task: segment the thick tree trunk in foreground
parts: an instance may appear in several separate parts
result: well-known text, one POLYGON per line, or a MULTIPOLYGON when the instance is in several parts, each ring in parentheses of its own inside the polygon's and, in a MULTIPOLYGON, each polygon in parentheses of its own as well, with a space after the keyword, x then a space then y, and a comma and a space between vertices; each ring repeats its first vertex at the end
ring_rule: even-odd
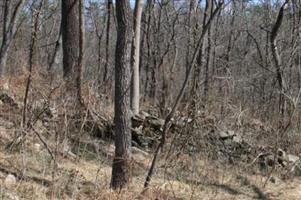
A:
POLYGON ((79 108, 81 104, 80 89, 80 79, 81 67, 80 54, 81 56, 80 49, 80 42, 82 42, 80 31, 80 22, 81 18, 79 16, 79 10, 80 2, 77 0, 63 0, 62 3, 62 34, 63 56, 63 75, 65 80, 66 86, 66 92, 65 96, 67 97, 68 104, 74 108, 79 108))
POLYGON ((130 181, 131 177, 131 167, 130 169, 131 161, 131 120, 130 97, 131 69, 130 63, 130 59, 132 32, 131 22, 130 5, 128 0, 118 0, 116 3, 116 7, 117 23, 118 27, 117 32, 117 40, 115 58, 115 114, 114 118, 115 126, 115 155, 112 168, 112 174, 111 187, 114 189, 121 189, 128 185, 130 181))

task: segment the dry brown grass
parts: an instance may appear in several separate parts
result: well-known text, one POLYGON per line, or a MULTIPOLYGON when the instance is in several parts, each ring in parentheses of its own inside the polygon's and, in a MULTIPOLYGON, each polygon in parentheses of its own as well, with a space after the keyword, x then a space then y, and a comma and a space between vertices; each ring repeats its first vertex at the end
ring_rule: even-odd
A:
MULTIPOLYGON (((6 187, 3 182, 7 174, 2 172, 0 174, 0 184, 2 199, 10 199, 14 196, 20 199, 62 199, 102 199, 106 200, 137 199, 161 200, 192 199, 214 199, 218 200, 231 199, 283 199, 294 200, 301 197, 300 190, 300 180, 294 180, 287 182, 277 180, 276 184, 269 183, 267 187, 263 188, 265 177, 258 174, 252 175, 247 173, 238 166, 222 166, 221 163, 209 161, 200 157, 194 158, 187 156, 181 156, 177 162, 177 166, 166 171, 164 168, 165 160, 161 160, 150 188, 147 190, 143 191, 143 183, 145 176, 146 169, 139 170, 141 171, 135 174, 133 181, 129 188, 118 193, 113 191, 109 188, 111 172, 110 161, 105 158, 101 158, 97 158, 88 161, 84 159, 77 161, 67 158, 60 158, 58 162, 58 167, 55 172, 54 186, 44 186, 29 178, 24 180, 18 180, 16 187, 6 187)), ((37 177, 51 181, 52 179, 53 167, 44 148, 38 153, 29 146, 21 152, 7 152, 2 149, 0 155, 0 167, 10 170, 17 173, 24 170, 27 177, 37 177)))

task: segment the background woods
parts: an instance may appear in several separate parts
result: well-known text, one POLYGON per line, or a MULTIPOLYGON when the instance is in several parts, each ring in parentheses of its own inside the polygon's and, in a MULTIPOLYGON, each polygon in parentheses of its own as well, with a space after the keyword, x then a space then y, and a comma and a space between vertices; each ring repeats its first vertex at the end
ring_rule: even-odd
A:
MULTIPOLYGON (((241 105, 243 110, 246 109, 264 120, 271 114, 275 115, 274 102, 279 103, 279 91, 274 87, 281 74, 281 78, 285 88, 284 92, 291 96, 298 94, 299 74, 299 39, 300 7, 298 1, 286 2, 285 9, 281 9, 282 3, 266 1, 261 2, 243 1, 225 2, 225 9, 220 10, 209 29, 198 53, 197 64, 185 95, 185 105, 192 101, 190 90, 198 104, 212 103, 219 106, 222 112, 228 112, 224 110, 225 104, 241 105), (277 47, 277 54, 281 64, 275 64, 274 48, 277 47), (279 10, 283 10, 281 19, 280 23, 276 22, 279 10), (268 112, 258 113, 260 107, 268 112)), ((203 27, 212 15, 216 2, 212 1, 197 2, 197 1, 151 1, 132 3, 130 8, 133 15, 136 6, 135 19, 131 20, 135 27, 138 39, 133 44, 133 67, 139 64, 140 78, 141 105, 148 104, 154 106, 160 105, 162 112, 172 105, 172 100, 176 95, 192 58, 192 53, 195 49, 203 27), (139 56, 135 53, 134 49, 139 49, 139 56)), ((109 1, 85 1, 84 5, 85 25, 85 64, 82 70, 84 82, 93 80, 95 88, 100 88, 98 93, 112 100, 112 86, 114 78, 115 50, 117 27, 115 4, 109 1)), ((1 6, 1 69, 9 75, 13 76, 21 74, 27 71, 31 32, 31 7, 38 2, 26 1, 2 1, 1 6)), ((62 55, 60 19, 61 2, 45 0, 42 4, 40 19, 38 25, 35 58, 36 71, 43 73, 48 72, 59 76, 62 69, 62 55)), ((286 113, 290 105, 286 105, 286 113)))

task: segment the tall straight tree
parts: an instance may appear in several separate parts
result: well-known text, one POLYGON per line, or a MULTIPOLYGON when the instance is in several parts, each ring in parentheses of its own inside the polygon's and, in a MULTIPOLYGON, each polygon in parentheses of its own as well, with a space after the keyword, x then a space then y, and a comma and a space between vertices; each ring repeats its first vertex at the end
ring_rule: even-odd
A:
POLYGON ((61 8, 62 16, 62 22, 61 22, 63 53, 63 75, 65 80, 66 86, 67 97, 69 101, 70 105, 79 108, 81 104, 81 92, 80 87, 81 75, 82 59, 83 55, 82 51, 83 45, 80 43, 83 43, 82 22, 82 8, 83 4, 82 0, 62 0, 62 10, 61 8))
MULTIPOLYGON (((207 46, 205 54, 206 55, 205 68, 205 74, 204 87, 204 91, 203 96, 204 94, 203 100, 205 104, 208 99, 209 87, 210 84, 209 83, 210 76, 209 78, 209 71, 211 64, 212 49, 211 44, 212 46, 211 35, 211 25, 208 29, 207 38, 207 46)), ((214 5, 213 0, 207 0, 207 3, 205 3, 209 5, 205 7, 207 8, 205 12, 207 12, 206 15, 210 17, 212 15, 213 11, 213 7, 214 5)))
POLYGON ((121 189, 130 183, 131 175, 131 123, 130 94, 131 72, 130 59, 132 34, 131 15, 130 4, 128 0, 117 0, 116 3, 117 27, 117 39, 115 57, 115 111, 114 121, 115 123, 115 156, 113 161, 111 187, 114 189, 121 189))
POLYGON ((110 41, 111 19, 112 4, 113 4, 112 0, 107 0, 107 20, 106 34, 105 51, 105 64, 104 69, 103 82, 106 83, 108 74, 109 60, 110 55, 109 51, 110 41))
POLYGON ((131 63, 133 72, 132 76, 131 91, 131 107, 134 115, 139 113, 139 111, 140 87, 139 75, 139 71, 140 43, 140 35, 142 10, 143 2, 142 0, 136 0, 134 15, 134 33, 132 50, 132 54, 131 63))
POLYGON ((12 2, 9 0, 3 0, 3 5, 4 3, 3 10, 3 18, 2 37, 0 49, 0 76, 3 76, 5 73, 8 54, 10 47, 18 29, 19 24, 18 24, 20 16, 20 13, 23 8, 25 4, 25 0, 18 0, 16 4, 12 10, 10 10, 11 4, 12 2), (12 11, 12 13, 9 12, 12 11))

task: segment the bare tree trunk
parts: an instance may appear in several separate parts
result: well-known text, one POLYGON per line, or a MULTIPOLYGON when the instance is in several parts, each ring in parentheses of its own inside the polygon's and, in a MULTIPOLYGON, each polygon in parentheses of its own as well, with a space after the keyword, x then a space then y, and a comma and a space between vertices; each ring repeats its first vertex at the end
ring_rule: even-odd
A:
POLYGON ((5 0, 3 11, 3 25, 2 30, 3 32, 2 37, 2 41, 0 51, 0 76, 1 76, 6 72, 4 72, 6 64, 7 58, 7 51, 8 45, 6 44, 7 42, 7 26, 9 7, 9 0, 5 0))
POLYGON ((55 41, 55 46, 52 54, 49 59, 48 64, 48 70, 50 73, 52 69, 55 62, 56 57, 61 45, 61 36, 62 36, 61 32, 61 28, 60 27, 59 34, 59 35, 56 42, 55 41))
POLYGON ((286 88, 286 86, 283 79, 283 69, 280 55, 278 51, 276 40, 277 35, 280 27, 282 23, 284 13, 284 9, 288 1, 286 0, 282 5, 278 13, 278 15, 275 24, 273 25, 270 37, 270 42, 272 55, 274 63, 275 63, 276 73, 278 83, 280 92, 279 101, 279 107, 281 116, 283 117, 285 108, 285 98, 283 93, 285 92, 286 88))
POLYGON ((109 52, 110 40, 110 36, 111 18, 112 4, 112 0, 108 0, 107 3, 107 20, 106 35, 105 54, 105 64, 104 69, 103 82, 106 83, 108 76, 109 58, 110 54, 109 52))
POLYGON ((131 120, 130 97, 131 72, 130 59, 132 33, 130 4, 128 0, 118 0, 116 3, 116 7, 117 23, 118 27, 117 32, 117 38, 115 58, 115 106, 114 110, 115 114, 114 118, 115 126, 115 156, 113 161, 111 187, 114 189, 122 189, 130 183, 131 179, 131 158, 132 160, 131 151, 131 120))
POLYGON ((6 73, 6 69, 8 53, 8 48, 3 48, 3 50, 4 51, 0 52, 0 77, 3 77, 6 73))
POLYGON ((5 75, 6 66, 8 54, 9 49, 18 29, 18 24, 20 16, 20 12, 25 4, 25 0, 19 0, 14 9, 11 15, 11 17, 9 17, 9 12, 10 2, 9 0, 5 0, 4 6, 3 21, 3 32, 2 41, 0 49, 0 77, 4 75, 5 75))
POLYGON ((80 74, 81 70, 80 59, 82 53, 80 49, 82 47, 80 43, 82 43, 82 39, 79 38, 82 37, 80 29, 81 23, 79 15, 79 9, 78 9, 81 4, 78 0, 62 0, 62 34, 63 56, 63 75, 65 80, 66 86, 66 90, 67 94, 63 95, 67 97, 68 105, 70 110, 78 109, 81 105, 80 88, 80 74))
MULTIPOLYGON (((49 37, 53 34, 57 34, 57 39, 54 44, 54 48, 52 48, 52 44, 50 45, 46 45, 45 48, 45 54, 47 67, 48 75, 52 81, 53 76, 52 71, 53 67, 57 60, 59 51, 61 46, 61 23, 60 25, 58 30, 57 31, 56 21, 56 17, 53 17, 54 19, 53 25, 52 23, 49 29, 48 27, 50 24, 49 25, 47 18, 50 16, 47 16, 49 10, 51 6, 50 5, 50 0, 44 0, 42 13, 44 21, 40 21, 43 23, 41 25, 43 41, 46 41, 47 44, 51 42, 53 37, 49 37)), ((58 17, 61 18, 61 16, 58 17)))
MULTIPOLYGON (((203 63, 204 49, 204 43, 202 40, 201 46, 200 46, 197 58, 197 64, 194 73, 193 81, 191 91, 192 100, 192 104, 191 106, 194 111, 196 107, 196 102, 198 98, 200 86, 201 75, 201 71, 203 63)), ((209 4, 209 0, 206 0, 205 10, 202 23, 202 25, 203 29, 206 24, 208 16, 208 10, 210 5, 209 4)))
MULTIPOLYGON (((95 18, 92 13, 91 16, 93 23, 95 31, 95 35, 96 35, 98 41, 96 42, 98 43, 97 48, 97 72, 96 77, 98 86, 96 87, 101 88, 103 79, 103 76, 101 79, 101 75, 102 59, 102 54, 101 50, 102 44, 102 39, 105 31, 104 24, 103 27, 104 28, 100 28, 97 23, 98 19, 95 19, 95 18)), ((105 18, 103 18, 103 25, 104 23, 105 24, 107 19, 105 18)))
POLYGON ((152 30, 151 25, 153 19, 152 12, 154 8, 154 4, 153 0, 147 0, 147 12, 146 37, 147 59, 145 69, 145 74, 146 78, 144 86, 144 93, 145 93, 144 97, 144 101, 146 101, 146 97, 149 96, 150 96, 149 85, 150 87, 150 71, 151 73, 150 67, 152 52, 153 43, 151 37, 152 30), (149 95, 146 95, 147 94, 149 95))
MULTIPOLYGON (((162 10, 165 5, 166 7, 166 1, 162 1, 162 6, 158 7, 158 9, 152 9, 153 21, 153 31, 154 29, 153 36, 153 44, 155 48, 152 48, 151 54, 152 56, 152 61, 153 65, 151 69, 151 77, 150 92, 150 96, 151 102, 155 105, 156 103, 158 78, 157 72, 158 74, 158 62, 159 56, 161 53, 161 48, 160 41, 161 43, 160 37, 162 21, 162 10), (156 16, 156 11, 158 12, 158 16, 156 16)), ((154 7, 155 2, 152 2, 154 7)))
POLYGON ((79 102, 82 103, 81 94, 81 81, 82 71, 84 63, 84 40, 85 36, 84 17, 84 10, 83 12, 84 4, 84 0, 78 0, 79 2, 78 13, 79 11, 79 28, 78 26, 79 32, 79 50, 78 61, 78 65, 76 77, 77 89, 77 97, 79 102))
POLYGON ((214 36, 213 40, 213 44, 212 61, 212 65, 211 76, 217 75, 216 74, 217 71, 216 66, 217 68, 216 50, 217 42, 219 34, 218 28, 220 24, 221 11, 221 9, 217 15, 216 20, 214 31, 213 37, 214 36))
MULTIPOLYGON (((205 72, 204 89, 204 97, 203 95, 204 104, 206 104, 207 98, 208 100, 209 84, 209 70, 211 62, 211 29, 211 25, 208 29, 207 38, 207 44, 206 55, 205 72)), ((204 11, 207 12, 211 11, 210 12, 210 16, 212 15, 213 11, 213 7, 214 5, 212 0, 208 0, 208 5, 209 3, 208 10, 204 11)))
MULTIPOLYGON (((225 54, 225 65, 223 68, 223 76, 227 76, 227 75, 230 71, 230 59, 232 48, 233 39, 234 31, 234 24, 236 20, 236 2, 234 1, 232 1, 232 11, 230 25, 230 32, 228 40, 228 42, 225 54)), ((223 97, 223 100, 220 106, 220 113, 223 118, 224 114, 224 113, 226 105, 228 100, 227 99, 229 95, 229 91, 230 92, 228 87, 223 87, 223 81, 221 78, 220 82, 219 93, 221 94, 219 95, 223 97)))
POLYGON ((22 126, 26 126, 26 114, 28 97, 31 81, 32 77, 32 73, 34 62, 34 53, 36 45, 38 31, 39 25, 39 19, 41 11, 42 6, 43 4, 43 0, 41 0, 39 5, 36 11, 36 13, 34 13, 34 7, 32 10, 32 29, 30 45, 29 54, 29 72, 26 84, 25 93, 23 101, 24 104, 22 116, 22 126))
POLYGON ((171 50, 171 47, 174 46, 176 47, 176 24, 178 21, 178 16, 176 16, 171 22, 170 17, 166 11, 166 9, 164 9, 166 13, 166 19, 171 29, 170 32, 170 37, 167 42, 167 45, 165 49, 160 56, 159 62, 158 66, 159 72, 162 78, 162 87, 161 94, 159 100, 160 107, 160 111, 162 115, 165 115, 167 99, 169 94, 167 90, 168 90, 168 86, 167 73, 166 75, 167 70, 166 69, 168 65, 168 63, 175 63, 173 62, 165 61, 167 60, 171 50))
POLYGON ((97 77, 98 77, 97 79, 99 89, 101 86, 101 78, 100 78, 102 63, 102 54, 101 50, 102 42, 103 32, 99 33, 97 33, 98 43, 98 52, 97 67, 98 65, 97 70, 97 77))
POLYGON ((191 57, 190 53, 192 44, 191 38, 192 34, 192 27, 194 27, 193 22, 195 20, 192 20, 195 14, 196 0, 191 0, 190 2, 188 16, 188 21, 187 25, 188 31, 187 48, 186 53, 186 72, 187 74, 188 67, 191 57))
POLYGON ((142 13, 143 1, 141 0, 136 0, 134 18, 134 35, 132 49, 132 59, 131 57, 132 72, 131 95, 131 108, 133 112, 133 114, 138 114, 139 112, 140 87, 139 78, 140 80, 139 71, 139 67, 140 47, 140 41, 141 17, 142 13))

